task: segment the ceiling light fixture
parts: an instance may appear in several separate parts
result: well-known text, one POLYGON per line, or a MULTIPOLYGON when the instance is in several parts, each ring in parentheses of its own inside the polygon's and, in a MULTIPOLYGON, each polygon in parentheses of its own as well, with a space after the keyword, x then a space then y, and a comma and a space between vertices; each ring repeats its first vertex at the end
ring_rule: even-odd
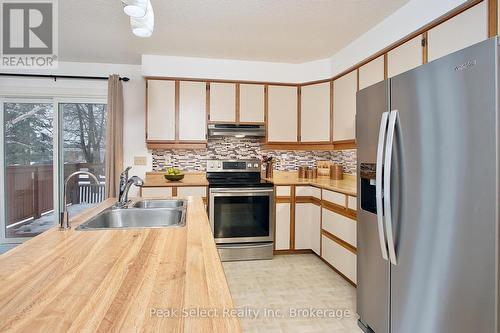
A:
POLYGON ((139 37, 143 38, 147 38, 151 36, 154 30, 154 13, 153 8, 150 1, 146 0, 147 2, 147 9, 145 15, 142 17, 137 18, 130 16, 130 22, 133 34, 139 37))
POLYGON ((129 16, 135 18, 141 18, 145 16, 147 11, 148 4, 149 0, 122 0, 124 13, 128 15, 129 16))

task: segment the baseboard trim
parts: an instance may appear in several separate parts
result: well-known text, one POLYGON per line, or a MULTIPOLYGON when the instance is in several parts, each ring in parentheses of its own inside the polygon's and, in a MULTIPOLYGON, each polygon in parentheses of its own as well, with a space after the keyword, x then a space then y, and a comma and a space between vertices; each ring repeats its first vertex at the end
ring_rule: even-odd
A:
POLYGON ((288 250, 274 250, 274 255, 283 255, 300 254, 310 254, 315 253, 311 250, 313 249, 290 249, 288 250))

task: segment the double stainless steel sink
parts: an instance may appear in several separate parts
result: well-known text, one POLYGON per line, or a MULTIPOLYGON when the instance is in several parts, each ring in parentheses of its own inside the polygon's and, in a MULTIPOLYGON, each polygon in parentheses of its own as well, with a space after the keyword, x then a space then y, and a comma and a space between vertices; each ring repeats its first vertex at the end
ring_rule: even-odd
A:
POLYGON ((139 228, 157 228, 180 227, 185 226, 186 220, 187 200, 167 199, 163 200, 141 200, 121 208, 113 207, 106 209, 88 221, 79 225, 75 230, 93 230, 116 229, 139 228))

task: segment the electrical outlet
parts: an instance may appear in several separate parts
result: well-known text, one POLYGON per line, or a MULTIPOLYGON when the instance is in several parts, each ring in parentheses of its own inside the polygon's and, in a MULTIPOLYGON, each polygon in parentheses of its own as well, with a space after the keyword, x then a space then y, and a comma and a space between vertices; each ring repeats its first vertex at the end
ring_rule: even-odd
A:
POLYGON ((135 156, 134 159, 134 165, 139 166, 139 165, 143 165, 143 166, 147 164, 147 160, 146 156, 135 156))

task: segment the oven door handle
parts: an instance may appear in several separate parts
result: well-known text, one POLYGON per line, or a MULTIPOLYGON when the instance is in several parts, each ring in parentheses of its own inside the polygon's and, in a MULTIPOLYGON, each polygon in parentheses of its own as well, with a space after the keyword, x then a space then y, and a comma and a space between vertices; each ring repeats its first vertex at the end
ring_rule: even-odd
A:
POLYGON ((268 189, 256 189, 247 188, 243 189, 210 189, 210 192, 213 193, 272 193, 273 191, 273 189, 272 188, 268 189))

